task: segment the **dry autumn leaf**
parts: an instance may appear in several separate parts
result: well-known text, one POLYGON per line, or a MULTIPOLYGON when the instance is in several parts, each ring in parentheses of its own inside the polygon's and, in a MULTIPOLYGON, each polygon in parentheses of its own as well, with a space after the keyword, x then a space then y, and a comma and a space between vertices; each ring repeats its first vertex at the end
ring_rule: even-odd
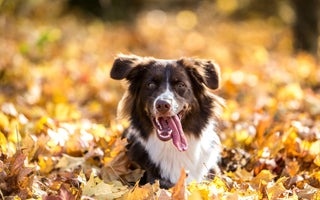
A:
POLYGON ((116 181, 109 184, 104 183, 102 180, 97 177, 96 176, 95 178, 93 173, 91 173, 90 178, 83 188, 83 195, 96 198, 97 200, 114 199, 121 197, 124 194, 128 191, 127 187, 122 185, 121 183, 116 181))
POLYGON ((77 1, 0 1, 0 195, 1 199, 91 200, 98 199, 234 199, 320 199, 320 79, 319 56, 294 50, 295 36, 291 27, 299 17, 293 6, 297 1, 261 1, 257 12, 254 1, 200 1, 195 4, 191 1, 181 6, 179 2, 172 5, 167 1, 161 1, 161 6, 153 10, 145 0, 132 1, 123 8, 120 4, 91 2, 82 12, 80 8, 74 10, 72 5, 77 1), (125 147, 127 142, 121 139, 121 134, 128 125, 129 121, 120 121, 116 116, 117 105, 124 92, 124 86, 110 79, 109 74, 115 55, 121 52, 168 59, 176 59, 182 56, 214 59, 221 67, 221 89, 213 92, 227 101, 218 127, 223 149, 219 166, 220 174, 209 174, 205 182, 195 182, 185 185, 185 172, 173 189, 161 189, 158 182, 139 186, 139 179, 145 171, 127 159, 125 147), (101 9, 102 19, 94 14, 84 14, 92 6, 101 9))
POLYGON ((135 186, 130 190, 128 194, 125 198, 126 199, 138 200, 151 199, 154 197, 154 193, 157 192, 153 189, 155 188, 159 188, 159 183, 155 183, 155 186, 154 186, 150 184, 149 183, 141 187, 139 186, 139 182, 137 182, 135 186))
POLYGON ((187 199, 186 188, 186 181, 187 175, 184 169, 184 168, 181 169, 181 173, 178 183, 171 189, 173 190, 172 194, 172 198, 176 200, 180 199, 183 200, 187 199))

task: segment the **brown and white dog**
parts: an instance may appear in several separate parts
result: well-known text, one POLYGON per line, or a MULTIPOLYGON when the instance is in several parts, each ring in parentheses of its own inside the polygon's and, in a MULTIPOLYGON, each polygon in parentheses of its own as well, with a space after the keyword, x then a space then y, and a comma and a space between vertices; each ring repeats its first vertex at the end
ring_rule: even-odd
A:
POLYGON ((218 65, 211 60, 184 58, 177 60, 165 60, 146 57, 119 55, 115 60, 111 72, 111 78, 118 80, 126 79, 130 85, 119 104, 118 111, 120 117, 129 119, 130 125, 124 133, 129 142, 128 151, 129 158, 137 163, 146 171, 140 182, 141 184, 152 183, 158 179, 161 187, 168 188, 177 183, 182 167, 188 172, 187 182, 204 180, 210 169, 216 169, 220 154, 220 142, 217 132, 218 117, 221 110, 222 100, 209 91, 217 89, 220 84, 220 71, 218 65))

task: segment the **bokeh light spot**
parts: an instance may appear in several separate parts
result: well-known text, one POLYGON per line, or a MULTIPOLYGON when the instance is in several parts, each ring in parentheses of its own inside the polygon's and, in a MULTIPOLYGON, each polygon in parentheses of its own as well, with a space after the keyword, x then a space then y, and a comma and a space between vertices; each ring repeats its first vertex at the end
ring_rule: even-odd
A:
POLYGON ((154 28, 160 28, 164 26, 166 24, 167 20, 167 16, 165 12, 161 10, 153 10, 147 13, 147 21, 148 25, 154 28))
POLYGON ((182 29, 186 30, 190 30, 194 28, 197 25, 198 21, 197 16, 194 12, 187 10, 183 10, 178 13, 176 17, 177 25, 182 29))

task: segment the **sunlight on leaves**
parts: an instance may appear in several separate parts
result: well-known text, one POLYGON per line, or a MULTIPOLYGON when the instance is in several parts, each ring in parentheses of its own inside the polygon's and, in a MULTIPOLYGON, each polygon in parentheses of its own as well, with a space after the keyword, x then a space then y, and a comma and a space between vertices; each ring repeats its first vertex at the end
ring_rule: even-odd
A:
POLYGON ((95 197, 97 200, 114 199, 121 197, 122 195, 128 191, 127 187, 118 182, 113 182, 109 184, 104 183, 104 182, 97 177, 96 176, 95 178, 93 173, 91 173, 90 178, 83 188, 83 194, 84 196, 95 197))
MULTIPOLYGON (((0 26, 0 199, 41 199, 46 200, 77 199, 89 200, 100 199, 258 199, 320 199, 320 180, 319 176, 320 160, 320 79, 319 56, 294 50, 295 37, 292 33, 295 11, 289 1, 282 1, 265 7, 263 2, 256 3, 250 0, 245 0, 184 2, 182 7, 178 1, 170 5, 165 2, 158 8, 147 8, 143 3, 137 6, 134 13, 123 11, 130 16, 129 20, 115 20, 107 17, 103 20, 72 9, 65 13, 69 1, 0 1, 0 10, 5 17, 0 26), (221 89, 212 92, 225 99, 225 107, 217 126, 222 145, 221 160, 219 164, 220 172, 210 174, 207 181, 186 183, 184 172, 175 188, 161 190, 158 180, 154 184, 138 185, 144 171, 135 163, 130 161, 126 154, 127 139, 121 139, 121 135, 129 125, 129 121, 117 119, 116 114, 117 106, 127 86, 108 77, 114 58, 119 52, 166 59, 176 59, 183 57, 214 59, 221 67, 221 89), (274 15, 266 17, 250 10, 256 6, 264 10, 275 5, 274 15)), ((106 9, 115 5, 103 2, 100 6, 106 9)), ((118 13, 111 9, 106 14, 118 13)))

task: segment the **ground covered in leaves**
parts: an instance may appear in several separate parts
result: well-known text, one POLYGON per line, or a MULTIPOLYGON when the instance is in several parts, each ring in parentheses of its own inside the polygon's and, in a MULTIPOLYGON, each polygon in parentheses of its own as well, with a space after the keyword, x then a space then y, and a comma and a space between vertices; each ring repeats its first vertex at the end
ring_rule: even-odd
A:
POLYGON ((292 52, 292 35, 288 26, 274 18, 260 20, 256 19, 234 22, 216 12, 211 12, 211 5, 204 5, 197 11, 170 11, 148 10, 141 12, 132 23, 121 22, 111 23, 63 12, 62 0, 27 4, 16 14, 11 6, 1 7, 0 20, 0 199, 42 199, 47 200, 78 199, 280 199, 320 199, 320 70, 314 58, 308 54, 292 52), (220 64, 222 72, 222 88, 215 93, 226 99, 226 107, 223 114, 220 135, 224 148, 220 165, 222 172, 207 182, 184 185, 185 172, 181 171, 180 183, 168 190, 160 189, 158 183, 141 187, 136 186, 143 170, 126 159, 124 146, 127 142, 119 137, 128 122, 115 120, 116 106, 124 91, 123 85, 109 79, 109 71, 115 56, 119 52, 164 58, 178 58, 182 56, 191 56, 214 59, 220 64))

